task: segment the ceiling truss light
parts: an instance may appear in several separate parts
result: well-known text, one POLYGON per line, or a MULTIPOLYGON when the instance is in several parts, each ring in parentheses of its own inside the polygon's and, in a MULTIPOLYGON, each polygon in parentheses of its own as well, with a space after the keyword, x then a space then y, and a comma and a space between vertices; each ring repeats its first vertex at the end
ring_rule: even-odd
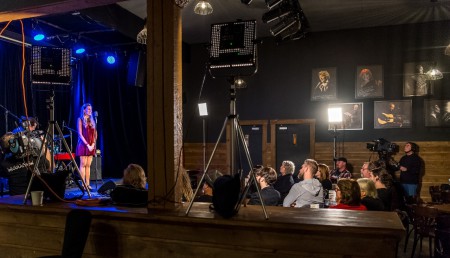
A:
POLYGON ((199 0, 197 4, 195 5, 194 12, 199 15, 208 15, 212 13, 213 11, 213 9, 211 5, 208 0, 199 0))

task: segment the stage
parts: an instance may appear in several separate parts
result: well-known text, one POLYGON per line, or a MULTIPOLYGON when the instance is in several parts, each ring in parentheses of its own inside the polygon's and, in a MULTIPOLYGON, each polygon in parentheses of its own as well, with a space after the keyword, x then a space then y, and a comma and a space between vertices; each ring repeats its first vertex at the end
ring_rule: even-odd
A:
POLYGON ((23 196, 0 197, 0 252, 8 257, 34 257, 59 254, 62 247, 66 214, 72 209, 86 209, 92 213, 93 218, 83 257, 241 257, 396 257, 397 245, 405 233, 404 229, 396 213, 386 212, 351 211, 326 209, 267 207, 269 219, 265 220, 261 206, 252 206, 242 207, 237 215, 230 219, 224 219, 210 211, 208 203, 195 203, 188 216, 185 215, 188 203, 163 208, 159 207, 139 208, 114 206, 110 204, 102 206, 80 206, 74 203, 66 203, 60 202, 46 203, 42 206, 31 206, 29 201, 22 206, 23 196))

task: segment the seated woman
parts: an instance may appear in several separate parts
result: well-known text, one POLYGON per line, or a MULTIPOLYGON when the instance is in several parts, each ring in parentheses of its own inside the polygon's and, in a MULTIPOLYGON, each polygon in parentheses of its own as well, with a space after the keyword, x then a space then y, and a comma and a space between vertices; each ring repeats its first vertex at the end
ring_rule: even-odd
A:
POLYGON ((371 179, 367 178, 360 178, 356 180, 359 185, 361 190, 361 204, 363 204, 368 210, 379 211, 384 211, 384 205, 382 201, 378 198, 376 188, 374 183, 371 179))
POLYGON ((318 170, 315 175, 315 176, 321 183, 324 190, 324 197, 325 199, 329 199, 328 197, 328 193, 331 189, 332 191, 332 183, 330 179, 329 180, 330 171, 329 167, 325 164, 322 163, 318 165, 318 170))
POLYGON ((145 206, 148 201, 148 192, 146 189, 146 178, 144 170, 140 165, 134 164, 130 164, 124 171, 122 182, 123 182, 123 185, 118 185, 111 193, 111 197, 114 203, 121 205, 128 205, 137 206, 141 205, 145 206))
MULTIPOLYGON (((274 206, 278 205, 281 197, 279 192, 273 188, 273 184, 277 179, 277 173, 273 168, 269 167, 264 167, 256 172, 256 179, 259 184, 261 191, 261 198, 266 206, 274 206)), ((260 205, 261 203, 259 196, 257 191, 252 193, 249 200, 248 204, 253 205, 260 205)))
POLYGON ((336 189, 335 188, 336 193, 336 197, 337 205, 333 206, 330 206, 330 208, 338 209, 357 210, 368 210, 365 206, 361 204, 361 196, 359 184, 355 180, 342 178, 338 181, 336 189))
POLYGON ((288 160, 285 160, 280 167, 280 176, 278 176, 276 181, 273 185, 274 188, 280 193, 281 197, 279 205, 282 205, 282 202, 289 192, 291 188, 294 183, 294 180, 292 174, 295 170, 295 166, 293 162, 288 160))

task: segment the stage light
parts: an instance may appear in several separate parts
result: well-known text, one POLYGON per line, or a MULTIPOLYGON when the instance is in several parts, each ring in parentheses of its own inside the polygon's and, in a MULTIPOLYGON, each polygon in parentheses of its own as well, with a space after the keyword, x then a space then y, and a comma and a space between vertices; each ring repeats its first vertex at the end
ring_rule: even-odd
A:
POLYGON ((237 77, 234 82, 234 84, 235 88, 239 89, 246 88, 247 86, 246 81, 239 77, 237 77))
POLYGON ((267 0, 265 1, 268 8, 271 9, 276 6, 285 1, 286 0, 267 0))
POLYGON ((262 19, 263 22, 265 23, 269 23, 281 18, 282 18, 294 12, 293 11, 291 8, 282 6, 282 7, 270 10, 269 12, 263 14, 262 19))
POLYGON ((85 53, 86 49, 85 49, 84 45, 78 42, 76 42, 73 46, 72 48, 76 54, 80 55, 84 53, 85 53))
POLYGON ((147 18, 144 19, 144 24, 143 28, 137 35, 137 41, 139 44, 143 44, 146 45, 147 35, 147 28, 146 26, 147 18))
POLYGON ((45 33, 44 35, 43 31, 40 26, 39 26, 37 21, 34 21, 32 24, 32 36, 35 41, 40 41, 44 39, 45 39, 45 33))
POLYGON ((276 36, 290 28, 295 28, 295 32, 294 33, 300 29, 300 24, 297 18, 295 17, 289 17, 282 20, 271 28, 270 31, 273 36, 276 36))
POLYGON ((195 5, 194 12, 199 15, 208 15, 212 13, 213 11, 213 9, 211 5, 208 1, 209 0, 199 0, 197 4, 195 5))
POLYGON ((106 59, 107 63, 112 65, 113 64, 116 62, 116 58, 112 55, 107 55, 106 59))
POLYGON ((342 122, 342 108, 338 107, 340 108, 328 108, 328 122, 331 123, 338 123, 342 122))
POLYGON ((207 105, 207 103, 200 103, 198 104, 199 114, 201 117, 208 116, 207 105))

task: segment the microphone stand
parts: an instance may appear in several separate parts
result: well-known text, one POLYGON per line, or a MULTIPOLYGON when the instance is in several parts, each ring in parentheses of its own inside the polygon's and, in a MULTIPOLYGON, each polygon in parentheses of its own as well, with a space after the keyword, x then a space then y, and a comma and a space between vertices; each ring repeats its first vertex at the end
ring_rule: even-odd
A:
POLYGON ((21 120, 21 119, 12 113, 5 107, 2 105, 0 105, 0 107, 4 109, 5 111, 5 132, 6 132, 10 131, 8 129, 8 115, 10 115, 19 121, 21 120))
POLYGON ((97 145, 98 132, 97 127, 98 129, 98 118, 97 120, 98 114, 96 110, 94 113, 94 114, 96 134, 97 138, 96 136, 94 143, 95 149, 94 159, 95 158, 94 164, 95 182, 95 188, 97 191, 98 187, 98 173, 97 168, 98 164, 97 145))

